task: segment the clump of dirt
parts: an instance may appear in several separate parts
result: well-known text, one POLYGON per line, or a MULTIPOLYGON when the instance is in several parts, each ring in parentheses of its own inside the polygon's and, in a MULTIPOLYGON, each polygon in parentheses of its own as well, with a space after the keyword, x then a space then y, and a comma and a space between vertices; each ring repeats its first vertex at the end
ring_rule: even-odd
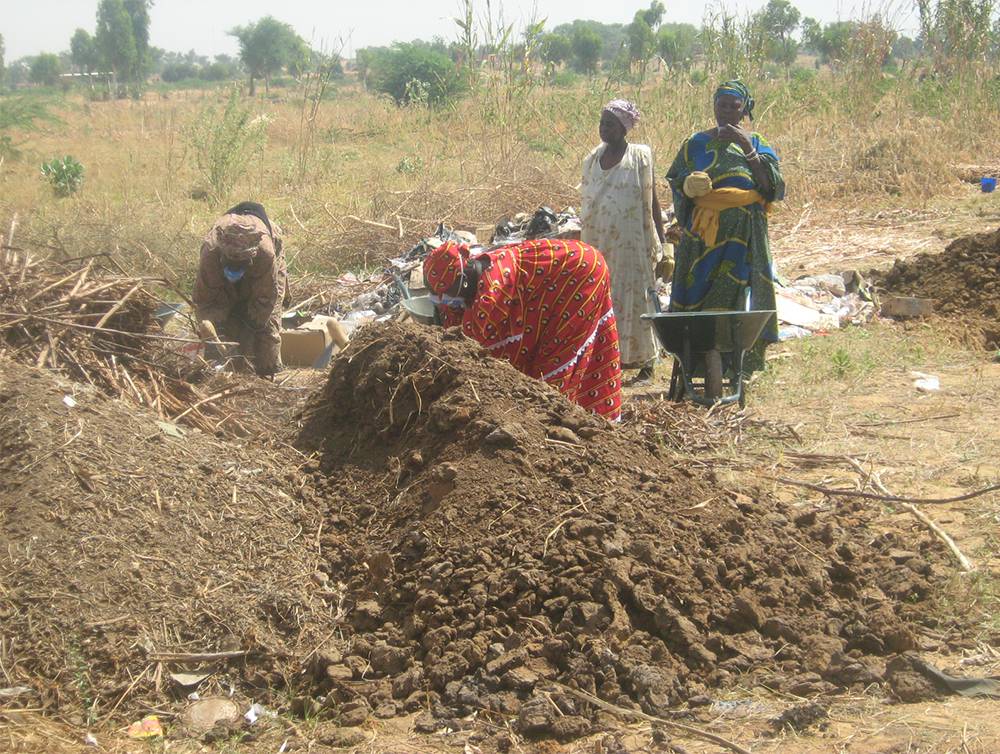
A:
POLYGON ((922 253, 904 260, 897 260, 889 271, 872 273, 873 279, 884 289, 894 293, 934 298, 937 312, 944 315, 962 317, 964 325, 982 329, 986 348, 1000 348, 1000 228, 994 231, 970 235, 956 240, 949 244, 942 253, 922 253))
POLYGON ((405 325, 366 327, 333 363, 328 382, 306 410, 300 443, 320 453, 303 495, 326 514, 321 539, 327 573, 346 582, 345 647, 315 664, 316 679, 328 697, 343 702, 362 696, 378 717, 425 710, 416 727, 432 730, 443 721, 456 726, 469 714, 516 719, 520 733, 570 738, 584 733, 605 714, 559 688, 566 685, 618 705, 655 713, 716 689, 759 682, 799 696, 868 685, 882 679, 882 657, 916 647, 914 623, 938 576, 939 546, 929 539, 903 561, 898 558, 901 541, 870 529, 863 505, 818 509, 810 505, 782 506, 752 486, 732 491, 684 456, 653 453, 637 434, 587 414, 538 381, 530 380, 456 333, 405 325))
POLYGON ((320 520, 296 498, 298 453, 273 448, 267 452, 162 422, 151 412, 108 397, 93 387, 72 383, 52 373, 0 359, 0 621, 6 641, 0 644, 3 686, 32 688, 31 701, 77 721, 159 706, 171 698, 183 700, 190 691, 228 693, 231 685, 263 702, 282 690, 299 671, 296 660, 321 644, 340 596, 317 572, 318 555, 314 539, 320 520), (170 677, 180 670, 209 678, 188 688, 170 677))

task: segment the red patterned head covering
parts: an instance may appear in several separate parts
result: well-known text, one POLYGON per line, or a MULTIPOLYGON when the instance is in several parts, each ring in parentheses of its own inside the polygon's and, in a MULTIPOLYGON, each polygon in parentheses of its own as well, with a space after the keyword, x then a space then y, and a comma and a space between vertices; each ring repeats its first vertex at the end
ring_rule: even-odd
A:
POLYGON ((462 276, 465 268, 468 264, 470 251, 468 245, 448 241, 430 252, 423 265, 423 271, 425 284, 433 294, 442 295, 462 276))

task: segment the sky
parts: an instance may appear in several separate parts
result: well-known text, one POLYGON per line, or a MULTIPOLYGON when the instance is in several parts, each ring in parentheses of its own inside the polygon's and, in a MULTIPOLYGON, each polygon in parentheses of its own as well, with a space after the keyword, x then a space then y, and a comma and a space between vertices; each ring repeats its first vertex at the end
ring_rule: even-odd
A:
MULTIPOLYGON (((151 43, 166 50, 184 52, 192 49, 201 55, 236 54, 236 41, 225 33, 233 27, 269 14, 292 25, 304 39, 327 49, 337 49, 341 38, 348 40, 345 53, 351 55, 356 48, 440 36, 452 41, 459 31, 453 19, 460 13, 460 0, 217 0, 156 0, 152 10, 151 43)), ((7 62, 42 52, 66 51, 75 28, 94 29, 98 0, 0 0, 0 34, 4 36, 7 62)), ((628 0, 616 2, 605 0, 494 0, 493 7, 503 6, 504 21, 521 26, 531 18, 546 19, 547 28, 578 18, 627 23, 638 9, 648 7, 650 0, 628 0)), ((802 13, 824 22, 852 18, 872 6, 869 0, 791 0, 802 13)), ((690 0, 666 0, 665 21, 701 24, 707 4, 690 0)), ((909 30, 914 25, 905 0, 890 0, 898 3, 893 14, 897 27, 909 30)), ((760 8, 767 0, 727 0, 725 8, 740 14, 760 8)), ((480 17, 485 12, 486 0, 473 1, 480 17)))

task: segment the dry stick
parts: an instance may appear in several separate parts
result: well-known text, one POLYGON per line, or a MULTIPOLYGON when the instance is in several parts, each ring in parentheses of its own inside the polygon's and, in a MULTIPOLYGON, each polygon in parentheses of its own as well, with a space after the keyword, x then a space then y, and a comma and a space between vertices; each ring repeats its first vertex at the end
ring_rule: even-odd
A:
POLYGON ((1000 489, 1000 484, 994 484, 966 494, 948 498, 922 498, 904 497, 887 494, 866 493, 861 491, 829 488, 823 486, 782 477, 768 476, 773 480, 785 484, 810 489, 829 496, 855 497, 890 502, 928 504, 943 504, 968 500, 1000 489))
POLYGON ((172 421, 176 421, 202 406, 224 397, 228 397, 232 395, 249 392, 253 389, 251 388, 231 388, 219 392, 200 400, 186 409, 186 410, 174 417, 172 421))
POLYGON ((96 329, 101 329, 116 312, 118 312, 130 297, 143 286, 143 282, 141 281, 133 286, 117 303, 102 316, 95 326, 96 329))
POLYGON ((395 231, 398 229, 391 225, 371 220, 367 220, 353 215, 346 215, 345 217, 354 221, 374 227, 395 231))
POLYGON ((551 684, 558 690, 578 698, 611 713, 637 718, 685 732, 693 736, 713 743, 737 754, 752 754, 749 750, 716 735, 698 728, 647 714, 637 710, 627 709, 604 701, 588 693, 557 683, 551 684))
POLYGON ((941 539, 957 559, 963 571, 967 572, 971 572, 975 570, 975 564, 965 556, 951 537, 925 514, 912 504, 903 502, 902 507, 909 511, 913 515, 931 531, 941 539))
POLYGON ((251 651, 225 651, 227 652, 205 653, 186 653, 152 652, 149 656, 149 660, 160 662, 209 662, 221 660, 237 659, 247 657, 251 651))
POLYGON ((150 667, 148 664, 126 690, 111 709, 105 716, 105 718, 110 718, 126 698, 147 673, 150 667))
MULTIPOLYGON (((135 337, 184 343, 199 344, 204 342, 200 339, 193 339, 126 331, 107 328, 100 328, 36 315, 7 312, 0 312, 0 317, 10 317, 20 319, 28 319, 41 321, 66 327, 135 337)), ((222 345, 240 345, 235 341, 218 341, 222 345)), ((5 326, 1 323, 0 330, 5 326)))
MULTIPOLYGON (((957 559, 962 569, 966 572, 971 572, 975 570, 975 566, 971 560, 964 555, 951 537, 923 512, 910 503, 903 503, 902 507, 913 515, 933 533, 942 540, 957 559)), ((891 496, 891 492, 885 486, 875 472, 868 473, 855 458, 847 457, 846 459, 862 476, 866 478, 880 491, 891 496)))
POLYGON ((890 420, 878 422, 853 424, 849 426, 858 427, 863 427, 867 428, 874 427, 917 423, 942 419, 959 417, 961 414, 957 412, 953 413, 918 418, 899 420, 890 420))
MULTIPOLYGON (((67 282, 74 277, 81 275, 88 268, 80 268, 61 278, 38 291, 25 300, 26 305, 32 301, 53 289, 57 288, 67 282)), ((76 284, 80 284, 78 280, 76 284)))

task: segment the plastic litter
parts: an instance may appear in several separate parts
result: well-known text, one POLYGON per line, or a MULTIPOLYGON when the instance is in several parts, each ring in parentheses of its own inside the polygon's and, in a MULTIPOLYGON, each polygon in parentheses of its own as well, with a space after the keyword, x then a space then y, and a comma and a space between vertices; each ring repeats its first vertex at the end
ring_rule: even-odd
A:
POLYGON ((920 392, 928 393, 940 390, 940 379, 936 376, 915 371, 911 371, 909 375, 913 380, 913 386, 920 392))
POLYGON ((128 738, 139 740, 144 739, 161 738, 165 735, 158 717, 155 715, 149 715, 133 723, 128 727, 127 734, 128 738))
POLYGON ((253 703, 244 714, 244 717, 250 725, 256 724, 261 717, 269 714, 264 706, 258 703, 253 703))

